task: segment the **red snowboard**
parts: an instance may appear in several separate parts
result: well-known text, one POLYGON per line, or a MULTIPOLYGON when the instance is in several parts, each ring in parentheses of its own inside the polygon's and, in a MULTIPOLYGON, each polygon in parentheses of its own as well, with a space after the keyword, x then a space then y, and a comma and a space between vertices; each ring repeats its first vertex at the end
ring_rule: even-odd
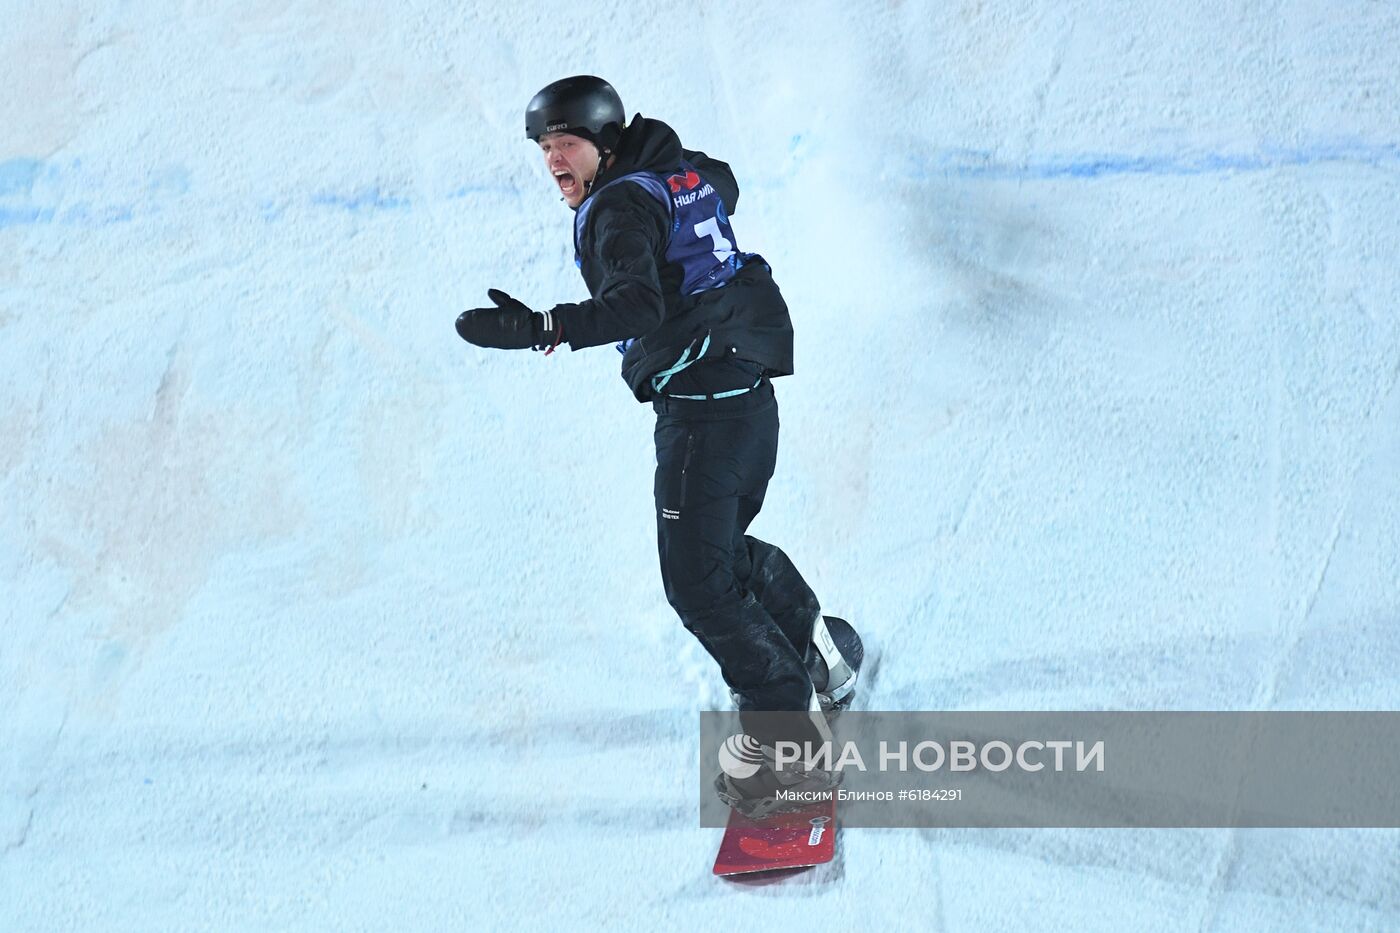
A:
POLYGON ((715 875, 724 876, 812 866, 832 861, 835 851, 835 803, 834 799, 815 803, 791 812, 774 814, 757 821, 751 820, 736 812, 731 813, 713 870, 715 875))
MULTIPOLYGON (((715 875, 726 876, 807 867, 831 862, 835 856, 836 818, 834 792, 833 799, 813 803, 800 809, 752 820, 735 811, 731 811, 713 871, 715 875)), ((843 619, 826 616, 827 626, 833 640, 843 655, 859 674, 865 659, 864 645, 851 625, 843 619)))

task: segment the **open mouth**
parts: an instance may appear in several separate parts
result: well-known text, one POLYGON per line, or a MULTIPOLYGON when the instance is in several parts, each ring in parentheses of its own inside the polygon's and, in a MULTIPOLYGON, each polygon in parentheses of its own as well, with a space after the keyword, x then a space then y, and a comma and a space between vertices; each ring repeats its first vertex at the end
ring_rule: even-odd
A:
POLYGON ((562 194, 567 197, 572 196, 577 190, 578 183, 574 175, 567 172, 560 172, 555 175, 556 182, 559 186, 562 194))

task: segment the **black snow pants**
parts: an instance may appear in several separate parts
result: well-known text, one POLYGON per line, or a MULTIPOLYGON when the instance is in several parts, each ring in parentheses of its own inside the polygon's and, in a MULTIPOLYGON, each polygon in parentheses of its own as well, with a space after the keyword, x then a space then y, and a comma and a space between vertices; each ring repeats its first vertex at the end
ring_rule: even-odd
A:
POLYGON ((778 410, 771 383, 765 379, 756 389, 731 398, 693 400, 660 397, 652 402, 657 415, 655 493, 660 564, 667 598, 685 626, 719 664, 723 678, 738 697, 740 711, 808 711, 813 687, 804 661, 820 602, 790 560, 780 549, 745 533, 760 509, 775 467, 779 427, 778 410))

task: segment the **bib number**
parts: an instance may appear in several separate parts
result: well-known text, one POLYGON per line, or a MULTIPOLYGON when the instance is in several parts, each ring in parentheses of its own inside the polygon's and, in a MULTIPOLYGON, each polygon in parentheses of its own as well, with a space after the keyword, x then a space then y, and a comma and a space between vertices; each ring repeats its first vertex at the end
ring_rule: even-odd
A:
POLYGON ((694 230, 698 238, 710 237, 713 242, 713 254, 718 262, 727 262, 734 253, 733 244, 723 234, 720 228, 718 219, 712 217, 694 226, 694 230))

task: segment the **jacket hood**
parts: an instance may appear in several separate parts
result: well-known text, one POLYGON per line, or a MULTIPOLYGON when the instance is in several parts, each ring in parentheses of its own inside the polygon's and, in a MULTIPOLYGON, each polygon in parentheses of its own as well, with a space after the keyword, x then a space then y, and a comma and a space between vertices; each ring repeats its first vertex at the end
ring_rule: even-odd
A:
POLYGON ((727 164, 710 158, 703 153, 685 150, 674 130, 663 121, 644 117, 638 112, 627 125, 616 148, 614 164, 595 179, 593 190, 597 190, 612 180, 633 172, 642 171, 668 175, 679 171, 681 160, 687 160, 704 174, 722 198, 727 212, 732 215, 737 205, 738 186, 727 164))
POLYGON ((617 161, 605 174, 605 180, 635 171, 667 173, 677 168, 682 157, 682 147, 678 136, 668 124, 636 114, 623 132, 616 150, 617 161))

